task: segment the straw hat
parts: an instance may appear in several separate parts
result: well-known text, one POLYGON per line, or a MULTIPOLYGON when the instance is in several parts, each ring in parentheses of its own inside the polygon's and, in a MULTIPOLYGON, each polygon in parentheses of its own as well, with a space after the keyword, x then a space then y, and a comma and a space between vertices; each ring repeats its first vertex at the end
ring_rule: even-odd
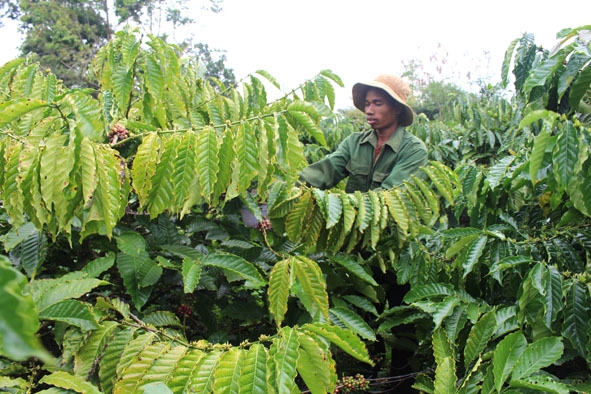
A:
POLYGON ((382 74, 378 76, 372 81, 364 83, 356 83, 352 89, 353 100, 355 107, 362 111, 365 109, 366 91, 371 87, 380 88, 390 95, 394 100, 402 104, 404 110, 399 121, 401 126, 409 126, 413 121, 413 109, 406 103, 411 91, 410 88, 399 76, 382 74))

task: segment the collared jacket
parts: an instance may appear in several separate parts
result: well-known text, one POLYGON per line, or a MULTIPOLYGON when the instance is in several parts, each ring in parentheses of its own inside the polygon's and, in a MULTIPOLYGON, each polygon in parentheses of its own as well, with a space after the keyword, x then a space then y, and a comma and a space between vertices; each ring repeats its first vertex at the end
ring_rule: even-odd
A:
POLYGON ((342 141, 336 150, 321 160, 311 164, 300 173, 301 180, 314 187, 325 189, 333 187, 348 176, 345 190, 348 194, 358 190, 364 192, 373 189, 387 189, 400 184, 427 163, 427 150, 423 141, 406 131, 403 127, 399 127, 383 146, 376 159, 374 160, 377 144, 377 136, 374 130, 363 132, 353 133, 342 141))

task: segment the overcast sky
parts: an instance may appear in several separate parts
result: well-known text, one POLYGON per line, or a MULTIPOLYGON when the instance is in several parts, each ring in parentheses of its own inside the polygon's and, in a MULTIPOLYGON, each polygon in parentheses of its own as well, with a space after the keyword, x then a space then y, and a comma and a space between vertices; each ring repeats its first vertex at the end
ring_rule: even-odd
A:
POLYGON ((356 82, 370 79, 381 73, 402 73, 404 62, 418 58, 427 66, 445 63, 443 73, 453 81, 465 83, 469 72, 471 79, 484 75, 498 82, 505 51, 512 40, 519 38, 526 32, 534 34, 536 43, 550 49, 555 43, 556 34, 560 29, 591 24, 591 0, 499 0, 486 2, 475 0, 416 0, 412 1, 380 0, 367 1, 315 0, 284 1, 280 0, 224 0, 222 13, 206 18, 201 39, 214 47, 227 50, 228 64, 239 77, 261 68, 276 76, 286 92, 323 69, 330 69, 342 78, 347 87, 338 93, 340 106, 350 106, 350 88, 356 82), (437 60, 430 61, 433 54, 437 60))
MULTIPOLYGON (((443 65, 443 75, 451 81, 463 84, 478 77, 486 77, 493 83, 499 80, 503 56, 510 42, 526 32, 534 34, 536 43, 550 49, 555 43, 555 35, 560 29, 591 24, 591 0, 498 0, 485 2, 476 0, 415 0, 411 1, 385 0, 357 1, 347 0, 223 0, 221 13, 215 14, 195 12, 196 25, 185 33, 193 35, 196 41, 208 43, 210 48, 226 50, 227 66, 232 68, 238 79, 259 69, 267 71, 278 80, 286 93, 323 69, 330 69, 344 80, 345 88, 337 90, 337 107, 350 106, 350 89, 354 82, 368 80, 380 73, 402 73, 404 62, 419 58, 426 66, 443 65)), ((15 57, 17 40, 8 38, 10 28, 3 28, 0 44, 0 64, 15 57)))

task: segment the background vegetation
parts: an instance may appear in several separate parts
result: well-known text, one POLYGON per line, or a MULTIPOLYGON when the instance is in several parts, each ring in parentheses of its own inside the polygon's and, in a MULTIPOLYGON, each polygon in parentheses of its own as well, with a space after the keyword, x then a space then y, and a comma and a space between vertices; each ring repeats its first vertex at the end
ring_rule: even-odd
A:
POLYGON ((278 84, 265 70, 249 76, 235 86, 210 75, 195 57, 184 57, 182 48, 154 35, 143 38, 134 28, 120 30, 94 54, 84 85, 68 85, 31 56, 16 59, 0 67, 0 145, 3 255, 0 259, 0 382, 3 391, 57 393, 306 392, 416 390, 429 393, 587 392, 590 386, 589 220, 591 204, 589 155, 591 26, 560 31, 558 47, 552 53, 537 46, 529 34, 514 40, 502 68, 505 84, 513 74, 515 97, 505 98, 489 87, 474 95, 441 83, 431 84, 414 99, 426 108, 410 130, 428 143, 431 161, 420 174, 397 189, 346 194, 338 187, 325 192, 298 185, 297 171, 333 149, 347 135, 364 127, 361 119, 334 113, 334 85, 343 85, 338 76, 325 69, 282 98, 268 103, 265 86, 278 84))

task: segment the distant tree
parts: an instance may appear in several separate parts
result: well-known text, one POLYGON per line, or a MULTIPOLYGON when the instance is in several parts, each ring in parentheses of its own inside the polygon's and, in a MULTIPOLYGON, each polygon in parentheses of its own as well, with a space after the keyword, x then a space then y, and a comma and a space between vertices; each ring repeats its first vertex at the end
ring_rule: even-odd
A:
MULTIPOLYGON (((29 0, 0 0, 0 21, 7 18, 20 21, 20 29, 24 34, 24 39, 20 47, 21 55, 36 54, 39 63, 44 67, 49 69, 68 86, 75 87, 93 86, 93 82, 88 77, 88 66, 100 47, 110 39, 115 26, 130 24, 137 26, 145 33, 161 37, 168 41, 175 42, 186 48, 186 56, 200 58, 206 68, 206 76, 215 76, 225 82, 231 83, 235 81, 232 69, 225 69, 225 56, 214 58, 213 51, 205 44, 190 45, 186 42, 176 42, 175 32, 181 27, 195 22, 187 11, 188 0, 49 0, 45 1, 29 0)), ((222 0, 204 0, 201 9, 205 11, 220 12, 222 0)))
POLYGON ((13 19, 17 19, 19 14, 19 10, 18 3, 13 0, 0 0, 0 27, 3 27, 4 25, 2 20, 5 18, 13 19))
POLYGON ((82 2, 74 0, 67 0, 35 1, 25 0, 20 2, 21 22, 21 29, 25 31, 25 37, 20 49, 23 55, 30 53, 36 53, 41 64, 50 69, 68 86, 79 87, 88 85, 86 78, 88 66, 99 48, 105 44, 108 38, 108 25, 105 19, 98 11, 102 5, 102 0, 91 0, 82 2))
POLYGON ((205 77, 213 77, 218 79, 226 85, 236 85, 236 79, 232 69, 226 67, 226 57, 223 51, 212 49, 210 49, 208 45, 203 43, 198 43, 188 49, 188 54, 194 54, 194 57, 198 59, 201 63, 205 65, 205 77))

